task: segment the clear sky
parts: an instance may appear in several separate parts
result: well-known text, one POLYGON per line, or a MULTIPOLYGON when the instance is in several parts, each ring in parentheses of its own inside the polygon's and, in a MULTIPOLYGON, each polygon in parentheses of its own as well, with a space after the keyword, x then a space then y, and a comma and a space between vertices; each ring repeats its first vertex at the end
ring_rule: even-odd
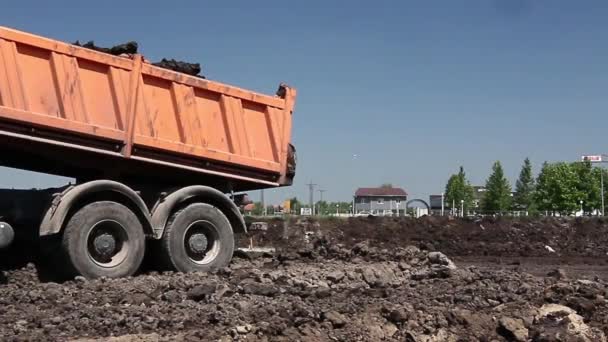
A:
MULTIPOLYGON (((94 40, 98 45, 112 45, 134 39, 140 43, 140 52, 153 61, 165 57, 200 62, 207 78, 271 94, 283 80, 300 91, 294 115, 293 140, 297 148, 299 161, 295 185, 286 189, 267 191, 267 199, 277 202, 292 195, 308 199, 306 183, 312 181, 327 190, 325 198, 331 200, 349 200, 358 186, 375 186, 388 182, 404 187, 412 197, 428 198, 428 194, 441 192, 449 176, 462 164, 474 185, 484 183, 493 162, 500 159, 513 185, 525 156, 531 158, 536 173, 543 161, 578 160, 581 154, 607 153, 608 110, 608 0, 567 1, 563 0, 361 1, 139 1, 64 1, 2 0, 0 24, 69 42, 94 40)), ((57 179, 0 169, 0 186, 33 187, 57 184, 57 179)))

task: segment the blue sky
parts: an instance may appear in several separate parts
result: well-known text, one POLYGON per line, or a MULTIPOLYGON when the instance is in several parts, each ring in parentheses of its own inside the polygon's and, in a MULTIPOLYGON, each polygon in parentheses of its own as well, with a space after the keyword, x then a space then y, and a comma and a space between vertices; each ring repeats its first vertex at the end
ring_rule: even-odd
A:
MULTIPOLYGON (((116 2, 3 0, 0 24, 69 42, 93 40, 101 46, 137 39, 142 53, 152 60, 168 57, 200 62, 207 78, 271 94, 282 80, 298 88, 299 96, 294 115, 293 140, 298 150, 299 162, 295 185, 289 188, 267 191, 266 198, 274 202, 292 196, 308 199, 306 183, 312 181, 327 190, 324 197, 330 200, 349 200, 357 186, 374 186, 389 182, 405 188, 412 197, 428 198, 430 193, 440 193, 450 175, 462 164, 474 185, 484 183, 494 161, 500 159, 511 182, 515 181, 524 158, 531 157, 536 173, 543 161, 577 160, 581 154, 608 152, 606 129, 608 122, 608 0, 568 1, 558 0, 368 1, 237 1, 223 2, 199 1, 126 1, 116 2)), ((0 187, 35 187, 55 185, 63 179, 0 169, 0 187)))

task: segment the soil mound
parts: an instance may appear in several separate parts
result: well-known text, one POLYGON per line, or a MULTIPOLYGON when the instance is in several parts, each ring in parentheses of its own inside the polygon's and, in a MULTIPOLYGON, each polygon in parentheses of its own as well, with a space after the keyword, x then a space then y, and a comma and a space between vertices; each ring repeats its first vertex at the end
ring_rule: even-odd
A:
POLYGON ((445 217, 435 217, 427 216, 419 219, 405 218, 384 218, 380 217, 339 219, 274 219, 266 220, 267 230, 255 230, 250 232, 250 240, 244 239, 239 242, 242 247, 246 247, 253 241, 254 246, 262 246, 288 250, 302 245, 312 238, 327 240, 329 244, 342 244, 348 248, 366 240, 370 246, 388 250, 409 245, 413 245, 425 250, 442 252, 453 257, 462 256, 531 257, 590 257, 608 260, 608 220, 600 218, 587 219, 583 218, 544 218, 540 219, 524 218, 515 218, 452 219, 445 217))

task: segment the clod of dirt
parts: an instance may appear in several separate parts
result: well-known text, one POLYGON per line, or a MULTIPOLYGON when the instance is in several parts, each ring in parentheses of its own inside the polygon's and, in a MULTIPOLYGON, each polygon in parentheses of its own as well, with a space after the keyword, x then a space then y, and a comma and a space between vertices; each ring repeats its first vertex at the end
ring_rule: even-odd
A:
POLYGON ((272 284, 267 284, 252 282, 248 282, 242 286, 242 292, 246 294, 250 294, 255 295, 273 297, 279 293, 279 288, 272 284))
POLYGON ((343 279, 345 275, 344 272, 340 271, 336 271, 327 275, 327 279, 333 283, 338 283, 343 279))
POLYGON ((199 63, 190 63, 182 61, 178 61, 174 59, 167 59, 163 58, 160 62, 152 63, 153 65, 167 69, 183 73, 194 76, 199 76, 201 79, 206 77, 199 75, 201 71, 201 67, 199 63))
POLYGON ((341 328, 345 326, 347 321, 346 317, 343 315, 335 311, 330 311, 323 314, 324 319, 330 322, 334 328, 341 328))
POLYGON ((552 277, 558 279, 565 279, 567 278, 567 274, 566 273, 563 269, 559 268, 554 270, 553 270, 548 273, 547 276, 552 277))
POLYGON ((235 327, 237 333, 242 335, 247 334, 252 331, 252 326, 248 324, 246 325, 237 326, 236 329, 235 327))
POLYGON ((535 319, 534 334, 533 339, 547 341, 552 340, 593 342, 606 342, 606 336, 602 331, 590 327, 586 324, 581 316, 576 313, 576 311, 566 306, 555 304, 546 304, 541 307, 538 315, 535 319))
POLYGON ((405 323, 408 319, 409 315, 405 308, 401 308, 393 309, 383 308, 383 315, 388 321, 398 325, 405 323))
POLYGON ((430 263, 433 264, 446 266, 451 269, 456 269, 455 265, 447 256, 440 252, 430 252, 427 257, 430 263))
POLYGON ((72 44, 78 46, 101 52, 111 54, 117 56, 124 54, 136 54, 138 49, 138 42, 132 41, 122 44, 117 45, 110 48, 107 48, 96 46, 92 40, 86 43, 81 45, 79 40, 72 44))
POLYGON ((386 287, 391 283, 396 280, 395 271, 387 266, 383 265, 379 267, 365 267, 360 270, 364 281, 371 287, 377 287, 381 288, 386 287))
MULTIPOLYGON (((82 47, 104 53, 106 53, 117 56, 132 56, 138 52, 138 42, 132 41, 114 46, 110 48, 96 46, 92 40, 82 45, 78 40, 73 45, 82 47)), ((166 59, 164 58, 160 61, 151 64, 159 67, 183 73, 205 79, 205 76, 200 75, 201 67, 199 63, 191 63, 182 61, 178 61, 174 59, 166 59)))
POLYGON ((189 290, 187 294, 187 298, 194 301, 200 301, 208 298, 215 293, 218 287, 218 284, 214 282, 203 284, 196 286, 190 290, 189 290))
POLYGON ((528 330, 521 319, 517 319, 508 317, 504 317, 499 320, 499 324, 498 333, 504 337, 508 340, 513 341, 523 342, 527 341, 528 337, 528 330))

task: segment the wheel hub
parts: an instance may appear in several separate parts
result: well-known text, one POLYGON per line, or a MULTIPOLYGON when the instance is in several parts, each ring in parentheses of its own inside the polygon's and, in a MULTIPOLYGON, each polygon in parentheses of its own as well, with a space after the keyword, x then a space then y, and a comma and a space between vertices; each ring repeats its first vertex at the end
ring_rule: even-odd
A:
POLYGON ((201 254, 205 252, 206 251, 208 246, 208 242, 207 238, 204 234, 200 233, 196 233, 196 234, 191 235, 188 241, 189 249, 190 247, 191 251, 197 254, 201 254))
POLYGON ((116 248, 116 240, 114 236, 108 233, 105 233, 98 236, 94 239, 94 244, 95 250, 100 256, 104 256, 106 257, 111 256, 114 252, 116 248))

